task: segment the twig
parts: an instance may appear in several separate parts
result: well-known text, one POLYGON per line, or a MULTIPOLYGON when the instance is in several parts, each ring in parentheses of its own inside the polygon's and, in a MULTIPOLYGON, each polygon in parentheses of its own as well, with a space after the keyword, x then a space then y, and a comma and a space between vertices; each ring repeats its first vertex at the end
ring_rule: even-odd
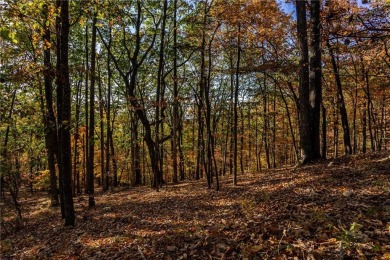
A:
POLYGON ((146 260, 146 258, 143 253, 139 246, 138 247, 138 251, 140 254, 142 259, 146 260))

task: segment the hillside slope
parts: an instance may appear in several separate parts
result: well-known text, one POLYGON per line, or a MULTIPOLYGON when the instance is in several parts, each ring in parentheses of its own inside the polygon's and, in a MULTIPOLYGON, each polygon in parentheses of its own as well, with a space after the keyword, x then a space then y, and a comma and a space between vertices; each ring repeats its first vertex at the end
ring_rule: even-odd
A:
POLYGON ((222 177, 222 191, 208 190, 203 180, 186 182, 176 185, 167 185, 158 193, 146 187, 138 187, 104 194, 98 193, 96 197, 97 208, 87 209, 87 197, 76 197, 77 224, 74 228, 62 226, 58 211, 48 207, 49 203, 44 194, 36 194, 23 199, 24 214, 28 220, 22 230, 2 237, 1 245, 1 259, 22 258, 90 259, 279 259, 390 259, 390 153, 379 153, 342 158, 304 167, 275 170, 262 173, 239 176, 239 186, 233 188, 230 176, 222 177))

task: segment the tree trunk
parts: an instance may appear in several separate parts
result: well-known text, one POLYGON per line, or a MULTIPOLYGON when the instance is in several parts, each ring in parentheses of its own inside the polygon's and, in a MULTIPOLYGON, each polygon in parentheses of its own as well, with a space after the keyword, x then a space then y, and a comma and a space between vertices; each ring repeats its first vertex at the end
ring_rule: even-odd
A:
POLYGON ((74 136, 74 152, 73 159, 74 157, 73 164, 73 195, 76 196, 77 192, 77 185, 79 178, 79 153, 78 149, 79 135, 79 118, 80 114, 81 96, 81 80, 77 83, 76 90, 76 107, 75 111, 76 115, 75 116, 75 131, 76 129, 74 136))
POLYGON ((367 118, 366 101, 363 106, 362 124, 362 152, 365 153, 366 153, 367 149, 367 118))
POLYGON ((105 160, 104 133, 104 126, 103 122, 104 118, 104 111, 103 113, 104 107, 104 103, 102 91, 102 87, 100 69, 100 65, 98 62, 98 88, 99 104, 100 124, 100 152, 101 180, 102 190, 104 185, 105 179, 105 160))
POLYGON ((310 88, 309 69, 308 40, 307 32, 306 5, 306 1, 296 1, 297 23, 298 45, 299 48, 300 56, 299 68, 300 66, 299 75, 299 112, 300 116, 299 125, 300 140, 301 150, 301 156, 302 164, 309 163, 314 157, 315 159, 313 148, 313 141, 311 138, 311 129, 310 102, 310 88))
MULTIPOLYGON (((109 187, 110 165, 110 144, 112 136, 111 121, 111 97, 112 87, 111 83, 112 75, 110 60, 110 55, 107 55, 107 94, 106 101, 107 99, 106 118, 107 125, 106 134, 106 150, 105 152, 106 160, 104 177, 102 180, 102 187, 103 191, 107 191, 109 187)), ((112 36, 111 26, 109 29, 109 33, 108 52, 112 51, 111 50, 112 36)))
POLYGON ((65 225, 66 226, 75 224, 75 218, 72 193, 72 180, 71 149, 71 140, 70 136, 71 116, 71 92, 69 76, 68 53, 69 30, 70 26, 69 21, 69 1, 57 1, 57 6, 61 9, 59 18, 58 16, 57 39, 58 44, 57 55, 57 102, 58 124, 58 136, 59 160, 58 160, 62 185, 62 190, 61 188, 63 202, 65 225))
POLYGON ((172 149, 173 171, 173 182, 176 183, 178 182, 178 170, 177 155, 178 137, 177 135, 179 111, 178 109, 179 105, 178 94, 178 87, 177 64, 177 0, 174 0, 174 16, 173 21, 174 19, 173 30, 173 52, 174 50, 173 59, 173 67, 174 65, 173 72, 173 109, 172 132, 172 149))
POLYGON ((323 159, 326 159, 327 145, 327 139, 326 132, 327 128, 326 115, 326 109, 324 105, 322 103, 322 151, 321 155, 323 159))
POLYGON ((204 96, 206 85, 205 87, 206 82, 205 77, 205 61, 206 39, 206 34, 205 30, 207 19, 207 3, 203 2, 204 6, 202 36, 202 40, 200 50, 201 59, 200 70, 199 94, 198 97, 198 147, 197 156, 196 177, 198 178, 203 175, 203 169, 205 167, 207 180, 208 188, 211 188, 211 184, 209 176, 209 172, 207 170, 205 166, 205 160, 204 153, 205 155, 204 138, 203 134, 204 130, 203 108, 204 106, 204 96))
POLYGON ((264 72, 263 91, 263 134, 262 139, 264 144, 266 159, 267 170, 271 168, 270 157, 270 153, 268 137, 269 124, 268 105, 267 94, 268 96, 267 83, 267 76, 264 72))
POLYGON ((352 154, 352 150, 350 138, 350 133, 346 108, 344 99, 339 71, 336 61, 336 59, 329 41, 328 39, 327 44, 327 45, 331 58, 334 75, 336 81, 337 91, 337 98, 341 119, 342 123, 343 133, 344 144, 345 154, 352 154))
POLYGON ((334 130, 333 128, 334 136, 334 158, 337 158, 338 156, 338 147, 339 137, 338 128, 339 123, 338 121, 337 104, 336 98, 334 98, 333 114, 334 120, 334 130))
POLYGON ((137 115, 133 114, 131 118, 132 122, 131 121, 132 135, 132 148, 131 146, 132 152, 132 170, 134 174, 135 180, 134 186, 135 185, 136 186, 141 185, 142 181, 141 171, 140 166, 140 147, 138 141, 138 120, 137 115))
POLYGON ((89 151, 89 101, 88 103, 89 97, 89 44, 89 34, 88 25, 86 25, 85 30, 85 57, 86 61, 85 68, 85 128, 85 140, 84 151, 85 163, 84 172, 82 180, 83 185, 82 185, 85 192, 86 193, 88 193, 88 189, 86 184, 87 182, 87 170, 89 163, 89 159, 88 155, 89 151))
POLYGON ((233 133, 234 144, 233 159, 233 185, 236 186, 237 184, 237 168, 238 162, 237 164, 238 140, 238 105, 239 83, 239 71, 240 67, 241 51, 241 24, 238 25, 237 44, 237 54, 236 75, 235 74, 236 78, 234 93, 233 115, 234 120, 233 133))
MULTIPOLYGON (((133 46, 134 49, 132 55, 126 44, 126 40, 124 37, 122 42, 127 50, 127 57, 131 65, 131 69, 125 73, 119 65, 118 61, 113 54, 107 47, 107 44, 104 40, 104 38, 99 30, 98 31, 101 39, 113 61, 116 68, 124 82, 126 90, 126 98, 129 105, 130 103, 129 109, 134 109, 138 117, 144 128, 144 140, 147 144, 151 162, 151 166, 155 180, 159 181, 160 172, 157 153, 160 151, 156 150, 156 145, 152 137, 152 133, 151 124, 148 118, 146 109, 142 104, 136 94, 136 88, 138 72, 141 66, 154 45, 156 37, 155 33, 153 37, 152 41, 143 53, 141 57, 139 57, 143 48, 141 48, 142 38, 141 34, 142 14, 142 2, 139 0, 136 3, 136 16, 134 30, 134 34, 135 38, 133 46)), ((155 185, 158 192, 159 185, 155 185)))
POLYGON ((320 0, 310 0, 310 21, 311 35, 310 39, 309 52, 313 54, 310 58, 309 88, 310 113, 310 117, 311 131, 310 136, 312 148, 312 160, 316 160, 321 158, 320 147, 320 114, 322 99, 322 86, 321 82, 322 78, 321 61, 321 30, 320 11, 321 5, 320 0))
MULTIPOLYGON (((50 48, 46 47, 44 50, 44 77, 45 99, 46 102, 44 118, 45 134, 45 141, 47 152, 48 158, 48 162, 50 177, 50 188, 51 206, 54 207, 59 205, 59 200, 58 195, 59 195, 56 172, 55 163, 56 165, 56 157, 58 153, 57 148, 57 129, 56 120, 53 107, 53 89, 52 87, 54 71, 51 63, 51 59, 50 48)), ((51 40, 51 35, 50 30, 45 21, 44 36, 44 41, 50 44, 51 40)), ((48 14, 47 5, 45 5, 44 8, 45 18, 47 19, 48 14)))
POLYGON ((95 145, 94 141, 95 127, 95 87, 96 73, 95 69, 96 65, 96 30, 97 30, 96 26, 97 18, 95 13, 93 19, 92 31, 92 35, 91 58, 91 73, 90 92, 90 96, 89 119, 89 137, 88 135, 89 141, 88 154, 87 177, 87 183, 89 199, 89 207, 95 207, 94 190, 94 151, 95 145))
POLYGON ((297 161, 299 159, 299 155, 297 146, 296 145, 296 141, 294 132, 292 123, 290 111, 288 105, 286 98, 283 93, 281 88, 279 84, 279 91, 281 95, 282 100, 285 106, 288 121, 289 129, 291 134, 293 145, 294 150, 295 158, 297 161))
MULTIPOLYGON (((163 80, 164 60, 164 50, 165 32, 166 22, 167 4, 167 0, 164 0, 163 5, 163 10, 161 31, 160 40, 159 53, 158 72, 157 79, 156 100, 155 123, 155 139, 154 143, 156 147, 155 148, 155 160, 158 165, 163 159, 160 146, 164 145, 160 141, 160 132, 163 128, 163 124, 161 116, 162 104, 163 104, 162 99, 163 80)), ((157 188, 157 186, 161 185, 162 165, 159 165, 159 170, 153 182, 153 187, 157 188)), ((176 180, 177 182, 177 175, 176 180)))

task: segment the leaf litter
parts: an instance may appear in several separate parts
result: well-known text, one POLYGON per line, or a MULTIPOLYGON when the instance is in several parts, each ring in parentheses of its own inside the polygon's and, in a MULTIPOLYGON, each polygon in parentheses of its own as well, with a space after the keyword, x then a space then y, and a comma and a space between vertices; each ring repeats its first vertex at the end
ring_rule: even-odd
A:
POLYGON ((49 202, 43 193, 26 194, 22 201, 24 212, 29 212, 23 228, 11 234, 2 234, 0 255, 2 259, 137 259, 390 259, 390 159, 388 151, 364 155, 343 157, 297 168, 274 169, 262 173, 239 175, 239 186, 233 187, 230 174, 221 178, 222 188, 219 192, 207 189, 204 180, 188 181, 175 185, 166 185, 159 193, 147 187, 121 188, 109 193, 98 192, 95 198, 97 206, 91 209, 87 207, 88 200, 86 195, 75 197, 76 227, 63 227, 58 209, 48 208, 49 202))

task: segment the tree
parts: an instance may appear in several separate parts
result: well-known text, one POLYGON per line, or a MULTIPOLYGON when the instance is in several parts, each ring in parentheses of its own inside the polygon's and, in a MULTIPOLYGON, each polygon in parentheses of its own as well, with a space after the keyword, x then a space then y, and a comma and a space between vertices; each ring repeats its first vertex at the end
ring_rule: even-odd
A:
POLYGON ((45 23, 43 39, 46 44, 44 51, 44 73, 45 102, 45 112, 44 116, 45 134, 45 140, 47 152, 49 169, 50 173, 50 183, 51 205, 56 207, 59 203, 58 198, 58 192, 56 170, 56 155, 58 158, 57 133, 57 129, 56 120, 53 107, 53 91, 52 87, 54 71, 51 62, 50 45, 51 47, 51 35, 50 28, 45 24, 50 24, 48 6, 46 5, 42 8, 44 8, 45 23))
POLYGON ((320 113, 322 101, 322 70, 321 65, 321 23, 320 18, 321 0, 310 0, 310 24, 311 34, 309 47, 309 51, 312 55, 310 58, 309 87, 310 95, 309 93, 310 103, 311 136, 310 138, 312 141, 312 159, 317 159, 321 158, 320 147, 320 113))
POLYGON ((299 102, 300 114, 299 131, 300 135, 301 155, 301 159, 303 163, 309 162, 313 158, 312 143, 310 128, 311 127, 310 116, 310 105, 309 101, 310 96, 309 89, 309 68, 308 41, 307 27, 306 10, 306 1, 296 1, 297 25, 297 29, 298 43, 300 56, 300 60, 299 64, 300 68, 299 73, 299 102))
POLYGON ((58 139, 58 159, 60 174, 60 179, 61 205, 63 209, 63 216, 66 226, 75 224, 75 217, 72 192, 71 180, 72 176, 71 153, 70 124, 71 126, 71 93, 69 77, 68 50, 69 52, 69 30, 70 26, 69 21, 69 2, 57 0, 56 5, 60 12, 56 22, 57 36, 57 52, 56 81, 57 87, 58 139))
POLYGON ((89 134, 88 139, 89 137, 88 145, 89 143, 88 152, 87 179, 87 185, 89 197, 89 207, 95 206, 94 193, 94 159, 95 143, 94 139, 95 135, 95 92, 96 70, 96 41, 97 27, 96 29, 97 17, 94 13, 92 28, 91 66, 91 77, 90 88, 90 92, 89 123, 89 134))
POLYGON ((301 163, 304 164, 321 158, 320 149, 320 123, 321 89, 321 62, 320 39, 320 1, 312 0, 310 9, 311 19, 311 40, 310 49, 313 54, 309 62, 309 54, 308 39, 307 24, 306 1, 296 1, 298 43, 300 55, 299 90, 299 105, 300 119, 299 126, 301 150, 301 163))

